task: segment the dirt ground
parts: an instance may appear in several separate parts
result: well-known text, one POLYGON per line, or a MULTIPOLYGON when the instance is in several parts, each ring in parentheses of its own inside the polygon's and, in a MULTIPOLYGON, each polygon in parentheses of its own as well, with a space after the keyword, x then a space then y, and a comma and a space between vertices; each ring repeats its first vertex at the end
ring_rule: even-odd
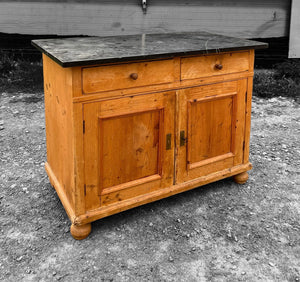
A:
POLYGON ((46 159, 44 113, 42 94, 19 93, 13 94, 1 93, 0 113, 0 186, 0 281, 190 281, 300 281, 300 108, 298 103, 286 98, 274 98, 266 100, 254 96, 250 160, 254 167, 246 184, 239 185, 228 179, 204 186, 182 194, 121 213, 92 223, 92 232, 88 238, 82 241, 77 241, 72 238, 69 231, 70 223, 54 189, 50 185, 44 169, 44 163, 46 159))

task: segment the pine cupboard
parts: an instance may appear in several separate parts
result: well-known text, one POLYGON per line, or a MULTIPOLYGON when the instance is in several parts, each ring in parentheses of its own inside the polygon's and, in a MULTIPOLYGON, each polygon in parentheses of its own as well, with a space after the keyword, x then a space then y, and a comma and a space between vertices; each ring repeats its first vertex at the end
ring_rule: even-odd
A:
POLYGON ((34 40, 33 45, 43 52, 47 154, 46 171, 71 221, 71 234, 76 239, 85 239, 91 231, 91 222, 113 214, 231 176, 238 183, 245 183, 248 178, 247 171, 252 168, 249 157, 250 121, 254 50, 268 47, 264 43, 199 32, 195 33, 184 33, 107 37, 34 40))

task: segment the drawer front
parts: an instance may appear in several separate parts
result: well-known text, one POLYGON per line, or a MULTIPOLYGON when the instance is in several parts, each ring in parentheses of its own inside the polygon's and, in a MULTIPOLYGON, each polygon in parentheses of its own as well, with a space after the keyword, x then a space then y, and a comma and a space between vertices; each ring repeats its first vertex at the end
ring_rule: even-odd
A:
POLYGON ((83 68, 82 71, 83 94, 89 94, 98 92, 123 89, 158 84, 173 82, 175 80, 174 67, 174 60, 160 60, 162 61, 157 61, 134 63, 129 63, 125 64, 104 66, 83 68))
POLYGON ((215 55, 204 55, 196 57, 182 58, 181 61, 181 80, 194 79, 204 77, 220 75, 241 72, 249 70, 249 52, 240 52, 238 53, 230 53, 215 55))

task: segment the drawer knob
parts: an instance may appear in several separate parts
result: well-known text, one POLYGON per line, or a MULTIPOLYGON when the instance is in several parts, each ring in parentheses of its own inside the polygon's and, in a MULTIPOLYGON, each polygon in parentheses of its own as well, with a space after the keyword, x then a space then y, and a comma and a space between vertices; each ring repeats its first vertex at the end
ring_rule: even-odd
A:
POLYGON ((136 73, 131 73, 130 76, 131 79, 136 80, 138 79, 138 74, 136 73))
POLYGON ((215 68, 218 70, 222 70, 223 66, 222 64, 215 64, 215 68))

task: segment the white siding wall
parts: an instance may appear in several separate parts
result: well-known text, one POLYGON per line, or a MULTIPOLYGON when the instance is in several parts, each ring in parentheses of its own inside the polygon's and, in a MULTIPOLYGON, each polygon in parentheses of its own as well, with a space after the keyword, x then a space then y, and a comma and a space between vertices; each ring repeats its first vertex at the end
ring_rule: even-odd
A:
POLYGON ((293 0, 292 3, 291 23, 290 28, 290 35, 289 54, 289 58, 300 58, 300 0, 293 0))
POLYGON ((174 0, 149 0, 147 14, 143 15, 139 0, 126 1, 122 0, 104 1, 59 1, 55 2, 43 1, 20 2, 0 0, 0 32, 9 33, 32 34, 83 35, 112 35, 146 33, 155 33, 185 31, 196 31, 200 30, 247 38, 260 38, 288 36, 290 8, 290 0, 206 0, 188 0, 184 1, 174 0))

